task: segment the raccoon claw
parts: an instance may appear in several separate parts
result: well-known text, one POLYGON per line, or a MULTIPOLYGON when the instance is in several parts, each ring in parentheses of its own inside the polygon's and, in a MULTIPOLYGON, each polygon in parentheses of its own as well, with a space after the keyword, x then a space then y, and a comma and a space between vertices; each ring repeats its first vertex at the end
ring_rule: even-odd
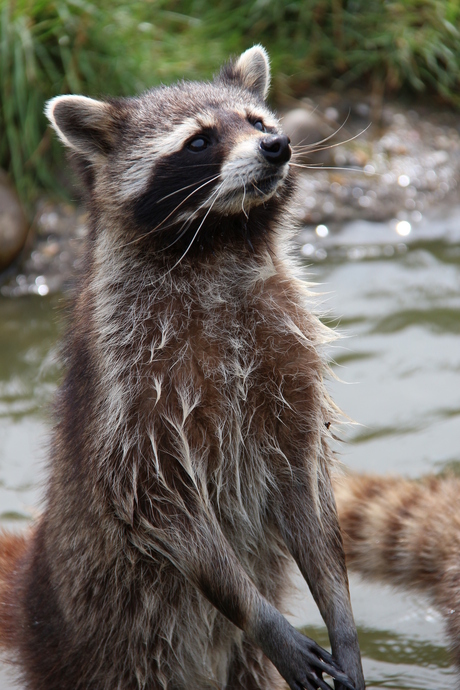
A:
POLYGON ((347 676, 338 665, 330 653, 323 649, 315 642, 303 636, 304 650, 303 660, 307 668, 302 672, 303 679, 299 682, 298 680, 290 687, 295 689, 300 688, 307 690, 332 690, 331 686, 323 677, 324 673, 330 676, 334 683, 335 690, 355 690, 355 687, 347 676))
POLYGON ((313 669, 318 669, 318 671, 313 670, 310 675, 309 680, 312 688, 320 690, 331 690, 331 686, 323 680, 322 674, 325 673, 333 678, 335 690, 355 690, 355 688, 346 674, 344 674, 331 655, 314 642, 311 648, 312 653, 309 661, 313 669))
POLYGON ((351 690, 355 690, 355 686, 351 682, 349 678, 345 674, 341 673, 337 674, 333 677, 334 681, 334 686, 335 690, 342 690, 342 687, 351 690))
POLYGON ((338 668, 335 660, 333 656, 314 641, 312 639, 310 642, 310 648, 312 653, 315 654, 318 659, 319 660, 336 668, 338 668))

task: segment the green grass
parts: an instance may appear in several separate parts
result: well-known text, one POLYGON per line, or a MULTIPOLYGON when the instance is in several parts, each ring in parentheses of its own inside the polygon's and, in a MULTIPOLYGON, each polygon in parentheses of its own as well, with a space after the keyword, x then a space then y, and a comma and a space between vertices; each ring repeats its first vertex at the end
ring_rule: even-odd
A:
POLYGON ((359 84, 379 94, 428 91, 452 106, 460 106, 460 0, 251 0, 243 3, 229 0, 149 0, 129 2, 125 0, 0 0, 0 166, 8 171, 24 201, 31 204, 41 190, 56 190, 56 170, 62 163, 62 152, 48 129, 42 112, 45 100, 59 93, 82 93, 95 96, 132 94, 159 83, 181 78, 208 78, 231 53, 236 53, 257 42, 263 43, 271 53, 274 76, 272 99, 280 102, 285 95, 303 96, 314 84, 343 89, 359 84))
POLYGON ((141 89, 144 85, 134 79, 135 69, 128 44, 132 37, 128 26, 108 8, 81 0, 65 0, 54 2, 47 0, 2 0, 0 19, 0 166, 9 172, 21 197, 27 202, 32 201, 38 189, 53 189, 55 177, 54 162, 61 160, 59 147, 47 126, 43 111, 45 101, 56 94, 69 92, 98 94, 107 93, 118 95, 141 89))

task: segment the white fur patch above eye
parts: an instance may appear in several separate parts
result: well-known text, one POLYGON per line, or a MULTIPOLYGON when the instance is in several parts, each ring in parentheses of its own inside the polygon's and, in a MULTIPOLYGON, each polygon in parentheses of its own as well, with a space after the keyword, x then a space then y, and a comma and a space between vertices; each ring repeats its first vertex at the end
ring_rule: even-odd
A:
POLYGON ((258 120, 262 120, 265 126, 279 130, 280 128, 280 124, 277 118, 267 109, 261 108, 260 107, 256 109, 252 108, 248 108, 246 112, 246 117, 252 122, 258 120))
POLYGON ((169 132, 156 136, 152 148, 155 158, 170 155, 179 151, 183 148, 186 141, 195 135, 198 135, 204 129, 208 129, 216 126, 216 119, 210 115, 203 114, 195 118, 188 118, 169 132))

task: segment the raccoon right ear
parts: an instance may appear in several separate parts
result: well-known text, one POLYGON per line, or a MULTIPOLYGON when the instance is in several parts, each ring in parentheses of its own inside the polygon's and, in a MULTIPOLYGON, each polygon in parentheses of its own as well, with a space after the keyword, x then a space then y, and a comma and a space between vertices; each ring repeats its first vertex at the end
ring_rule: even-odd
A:
POLYGON ((239 58, 234 62, 225 65, 219 77, 225 81, 235 82, 254 92, 265 101, 270 85, 270 67, 268 53, 261 45, 256 45, 241 54, 239 58))
POLYGON ((112 105, 87 97, 74 95, 53 97, 46 105, 45 113, 59 137, 65 145, 83 155, 88 159, 95 162, 100 160, 108 154, 115 142, 116 130, 116 123, 114 110, 112 105))

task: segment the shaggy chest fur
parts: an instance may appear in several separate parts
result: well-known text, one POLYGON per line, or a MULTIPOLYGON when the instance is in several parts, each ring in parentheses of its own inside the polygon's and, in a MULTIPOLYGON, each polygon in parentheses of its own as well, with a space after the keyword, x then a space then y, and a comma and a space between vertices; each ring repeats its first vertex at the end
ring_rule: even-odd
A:
POLYGON ((321 336, 320 323, 303 308, 304 297, 286 277, 281 282, 272 262, 261 265, 254 260, 243 270, 230 262, 230 269, 221 269, 218 262, 194 269, 181 279, 167 280, 156 286, 152 270, 152 284, 145 286, 113 283, 99 288, 108 278, 103 269, 89 290, 89 302, 93 304, 93 321, 105 326, 87 335, 96 351, 91 379, 92 421, 88 424, 86 457, 98 465, 103 478, 109 465, 125 469, 122 502, 117 499, 130 522, 134 521, 139 504, 153 522, 152 495, 164 490, 177 474, 197 490, 204 505, 209 505, 224 526, 225 531, 244 562, 266 543, 270 499, 276 491, 276 476, 282 467, 289 473, 289 461, 281 441, 293 426, 304 444, 315 446, 324 429, 323 408, 316 403, 323 398, 321 373, 322 363, 313 345, 321 336))

